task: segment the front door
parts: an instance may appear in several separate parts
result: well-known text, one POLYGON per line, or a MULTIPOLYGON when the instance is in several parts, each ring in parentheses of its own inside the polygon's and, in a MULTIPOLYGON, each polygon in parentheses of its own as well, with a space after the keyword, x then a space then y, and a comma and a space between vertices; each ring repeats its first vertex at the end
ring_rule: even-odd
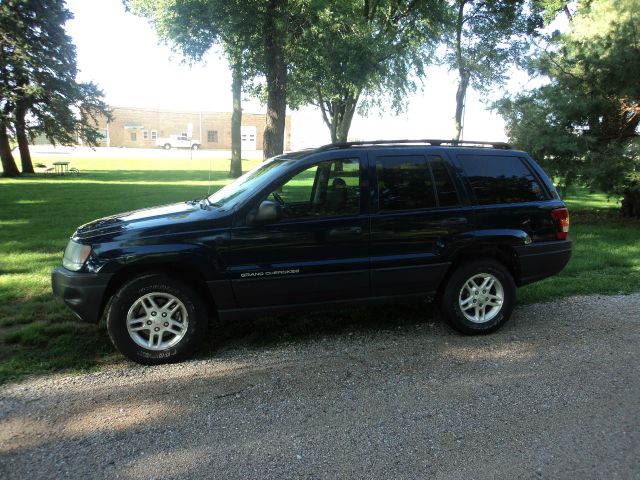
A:
MULTIPOLYGON (((234 292, 239 308, 291 304, 317 303, 369 296, 369 218, 364 209, 367 196, 363 193, 366 156, 361 152, 337 155, 332 151, 326 160, 306 166, 273 188, 267 199, 279 202, 282 206, 283 218, 275 223, 264 225, 252 225, 240 217, 232 230, 231 248, 226 254, 226 261, 231 275, 234 292)), ((257 199, 257 204, 264 199, 257 199)))

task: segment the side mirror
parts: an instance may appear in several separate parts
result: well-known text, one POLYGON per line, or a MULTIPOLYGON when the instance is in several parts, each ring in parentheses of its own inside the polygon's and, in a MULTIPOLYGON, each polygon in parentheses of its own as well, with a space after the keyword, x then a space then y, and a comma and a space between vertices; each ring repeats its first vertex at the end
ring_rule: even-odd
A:
POLYGON ((276 222, 282 218, 282 208, 280 204, 269 200, 263 200, 257 208, 252 211, 247 217, 248 224, 263 224, 276 222))

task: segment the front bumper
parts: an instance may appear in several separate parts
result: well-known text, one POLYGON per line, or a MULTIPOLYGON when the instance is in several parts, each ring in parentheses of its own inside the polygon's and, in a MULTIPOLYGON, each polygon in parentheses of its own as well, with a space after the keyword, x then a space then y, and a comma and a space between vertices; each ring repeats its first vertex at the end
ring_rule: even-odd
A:
POLYGON ((97 323, 101 317, 105 302, 105 293, 112 274, 103 274, 72 272, 63 267, 57 267, 52 272, 52 287, 53 293, 62 299, 66 305, 72 309, 81 319, 88 322, 97 323))
POLYGON ((521 286, 549 277, 558 273, 566 266, 570 259, 572 251, 572 240, 564 240, 562 241, 540 242, 514 248, 518 256, 519 266, 519 278, 518 285, 521 286))

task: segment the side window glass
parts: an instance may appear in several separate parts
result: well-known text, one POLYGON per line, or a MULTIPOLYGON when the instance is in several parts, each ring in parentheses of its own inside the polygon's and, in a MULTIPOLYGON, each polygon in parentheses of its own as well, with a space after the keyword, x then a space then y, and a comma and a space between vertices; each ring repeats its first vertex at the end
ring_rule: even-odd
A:
POLYGON ((436 206, 435 196, 431 177, 425 156, 396 156, 376 157, 376 168, 378 184, 379 211, 394 211, 427 208, 431 208, 436 206))
POLYGON ((469 180, 477 200, 480 204, 517 203, 542 200, 546 199, 546 195, 537 180, 520 157, 481 155, 459 155, 458 157, 469 180))
POLYGON ((280 202, 284 206, 298 204, 311 203, 311 197, 315 180, 319 167, 315 165, 297 174, 278 189, 273 194, 276 200, 280 202))
POLYGON ((296 218, 334 216, 356 214, 360 213, 360 167, 358 159, 341 159, 319 163, 297 174, 271 193, 269 198, 281 204, 284 218, 296 218))
POLYGON ((443 159, 439 157, 429 157, 439 202, 440 207, 456 206, 460 204, 458 195, 449 171, 443 159))
POLYGON ((360 209, 360 168, 358 159, 348 159, 331 162, 331 166, 324 204, 327 213, 344 214, 352 214, 359 213, 360 209))

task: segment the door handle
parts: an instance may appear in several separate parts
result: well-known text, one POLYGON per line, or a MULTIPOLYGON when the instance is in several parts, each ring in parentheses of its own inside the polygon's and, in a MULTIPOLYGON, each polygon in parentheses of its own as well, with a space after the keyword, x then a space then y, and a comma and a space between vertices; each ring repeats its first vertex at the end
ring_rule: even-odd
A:
POLYGON ((451 217, 443 219, 440 223, 440 224, 444 226, 449 226, 466 224, 468 221, 466 217, 451 217))
POLYGON ((342 227, 340 228, 335 228, 330 230, 329 234, 333 236, 334 235, 359 235, 363 232, 361 227, 342 227))

